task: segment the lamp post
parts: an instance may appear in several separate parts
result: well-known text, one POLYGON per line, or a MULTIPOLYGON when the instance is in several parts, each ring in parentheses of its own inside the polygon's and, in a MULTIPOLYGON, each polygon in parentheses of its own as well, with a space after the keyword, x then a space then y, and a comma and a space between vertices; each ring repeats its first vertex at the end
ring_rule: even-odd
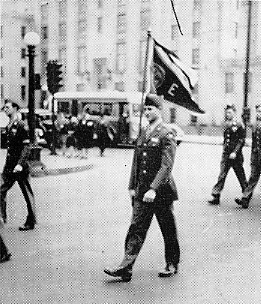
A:
POLYGON ((243 113, 243 121, 245 125, 246 129, 247 127, 247 123, 249 122, 250 118, 250 109, 248 106, 248 101, 249 81, 249 72, 250 58, 250 54, 251 34, 251 27, 252 7, 252 1, 248 0, 248 12, 247 31, 247 35, 246 54, 246 61, 244 77, 244 94, 243 113))
POLYGON ((29 60, 28 81, 28 108, 29 112, 28 115, 29 135, 31 147, 31 162, 40 162, 40 152, 41 148, 37 145, 36 141, 35 130, 36 126, 35 115, 35 77, 34 64, 35 52, 35 48, 40 42, 40 38, 38 34, 34 32, 28 32, 24 38, 25 43, 27 44, 28 52, 27 56, 29 60))

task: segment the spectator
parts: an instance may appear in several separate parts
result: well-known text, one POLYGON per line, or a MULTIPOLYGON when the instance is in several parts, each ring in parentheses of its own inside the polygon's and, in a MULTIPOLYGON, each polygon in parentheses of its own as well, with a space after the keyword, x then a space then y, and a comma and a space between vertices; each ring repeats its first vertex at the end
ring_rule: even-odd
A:
POLYGON ((82 115, 80 119, 74 134, 75 134, 76 141, 77 143, 77 147, 79 151, 80 152, 78 156, 82 158, 88 158, 88 149, 93 146, 94 128, 94 121, 91 120, 91 116, 89 113, 89 109, 84 107, 82 115))
POLYGON ((68 119, 65 118, 64 113, 60 112, 58 115, 57 119, 55 123, 58 134, 58 141, 62 151, 62 155, 65 155, 66 149, 66 141, 68 134, 68 126, 69 122, 68 119))
POLYGON ((72 116, 68 125, 68 135, 66 143, 67 151, 67 157, 73 157, 75 156, 76 140, 75 136, 75 132, 77 128, 78 123, 78 119, 74 116, 72 116))

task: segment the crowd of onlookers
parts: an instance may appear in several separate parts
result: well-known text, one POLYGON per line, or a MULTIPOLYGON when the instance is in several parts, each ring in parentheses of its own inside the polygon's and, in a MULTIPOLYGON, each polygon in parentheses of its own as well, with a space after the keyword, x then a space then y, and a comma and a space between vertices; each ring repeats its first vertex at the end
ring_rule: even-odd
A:
POLYGON ((50 151, 54 144, 56 149, 60 149, 63 156, 72 157, 88 158, 88 149, 95 146, 98 146, 100 150, 100 154, 102 157, 106 147, 110 146, 114 138, 114 133, 108 122, 105 115, 101 114, 99 118, 94 119, 89 113, 88 108, 83 110, 82 114, 77 117, 75 116, 66 117, 62 112, 58 113, 54 123, 55 128, 54 137, 53 136, 53 126, 50 122, 41 121, 37 118, 36 126, 38 143, 43 139, 50 151))

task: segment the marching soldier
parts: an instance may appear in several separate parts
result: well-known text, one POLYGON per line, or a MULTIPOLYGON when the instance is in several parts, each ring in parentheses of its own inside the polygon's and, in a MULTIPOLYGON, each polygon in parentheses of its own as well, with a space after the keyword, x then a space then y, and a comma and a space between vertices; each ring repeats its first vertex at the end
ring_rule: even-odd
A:
POLYGON ((7 101, 4 107, 4 111, 9 118, 9 123, 6 128, 7 140, 7 149, 6 160, 2 174, 2 183, 0 188, 1 204, 1 214, 5 223, 7 218, 6 209, 6 196, 8 191, 13 185, 17 181, 20 187, 26 202, 28 214, 24 225, 18 229, 22 231, 34 229, 35 222, 34 203, 34 196, 29 180, 29 170, 28 161, 30 154, 30 149, 27 143, 29 142, 28 133, 22 120, 17 116, 19 107, 15 102, 7 101))
POLYGON ((104 272, 109 275, 115 277, 121 277, 123 281, 130 281, 132 276, 132 268, 144 242, 154 214, 158 222, 164 239, 166 267, 157 274, 161 277, 168 277, 177 273, 180 256, 180 252, 173 210, 173 201, 178 199, 176 186, 173 178, 171 174, 173 166, 176 146, 173 133, 163 125, 161 116, 162 100, 159 96, 152 94, 148 94, 145 100, 144 107, 144 113, 149 122, 147 129, 142 131, 137 141, 137 147, 135 151, 132 168, 129 186, 129 190, 132 200, 133 212, 131 224, 128 231, 125 242, 125 252, 124 257, 119 267, 112 269, 105 268, 104 272))
POLYGON ((213 199, 207 202, 213 205, 218 205, 220 202, 220 194, 224 187, 225 182, 229 169, 232 167, 239 181, 243 193, 244 189, 245 190, 247 183, 243 166, 243 160, 244 162, 242 151, 243 145, 244 147, 246 133, 244 128, 241 123, 237 122, 235 118, 236 114, 236 109, 234 105, 227 105, 225 112, 225 127, 224 134, 223 151, 221 163, 221 170, 216 185, 213 187, 212 192, 213 199))
POLYGON ((261 170, 261 105, 257 105, 256 108, 256 123, 253 127, 252 132, 252 138, 251 159, 251 172, 248 184, 245 190, 244 191, 241 199, 236 198, 235 200, 237 204, 241 205, 243 208, 247 209, 254 190, 258 182, 260 176, 261 170))

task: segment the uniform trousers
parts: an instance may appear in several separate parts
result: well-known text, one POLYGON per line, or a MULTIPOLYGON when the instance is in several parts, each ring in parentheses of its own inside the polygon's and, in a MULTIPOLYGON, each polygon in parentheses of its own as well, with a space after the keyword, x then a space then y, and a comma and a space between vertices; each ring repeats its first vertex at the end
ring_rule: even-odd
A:
POLYGON ((6 202, 6 198, 8 190, 13 186, 16 181, 17 181, 23 194, 25 200, 27 205, 27 209, 28 213, 26 221, 26 224, 35 224, 36 220, 35 211, 35 204, 34 195, 31 186, 29 182, 29 174, 24 172, 18 173, 7 173, 3 172, 2 175, 2 182, 0 187, 1 207, 1 211, 2 217, 5 221, 7 217, 6 208, 7 203, 6 202))
POLYGON ((176 265, 179 263, 180 255, 180 249, 177 234, 177 232, 173 210, 173 203, 163 204, 155 198, 154 203, 146 203, 140 200, 134 199, 133 206, 133 211, 131 223, 125 241, 125 252, 123 260, 120 266, 124 268, 132 269, 132 267, 141 249, 146 237, 147 232, 149 228, 154 214, 155 214, 164 239, 165 249, 165 259, 167 264, 172 264, 176 265))
POLYGON ((246 188, 243 193, 243 194, 242 198, 249 199, 250 199, 251 195, 259 180, 261 171, 260 157, 258 157, 258 154, 253 154, 251 158, 251 172, 247 187, 246 188))
POLYGON ((212 196, 216 196, 220 195, 221 191, 223 190, 226 178, 231 167, 234 171, 240 184, 243 193, 247 185, 247 182, 244 169, 243 166, 243 155, 242 157, 238 157, 234 160, 230 159, 228 155, 223 155, 222 158, 220 166, 220 172, 217 183, 215 185, 212 190, 212 196))

